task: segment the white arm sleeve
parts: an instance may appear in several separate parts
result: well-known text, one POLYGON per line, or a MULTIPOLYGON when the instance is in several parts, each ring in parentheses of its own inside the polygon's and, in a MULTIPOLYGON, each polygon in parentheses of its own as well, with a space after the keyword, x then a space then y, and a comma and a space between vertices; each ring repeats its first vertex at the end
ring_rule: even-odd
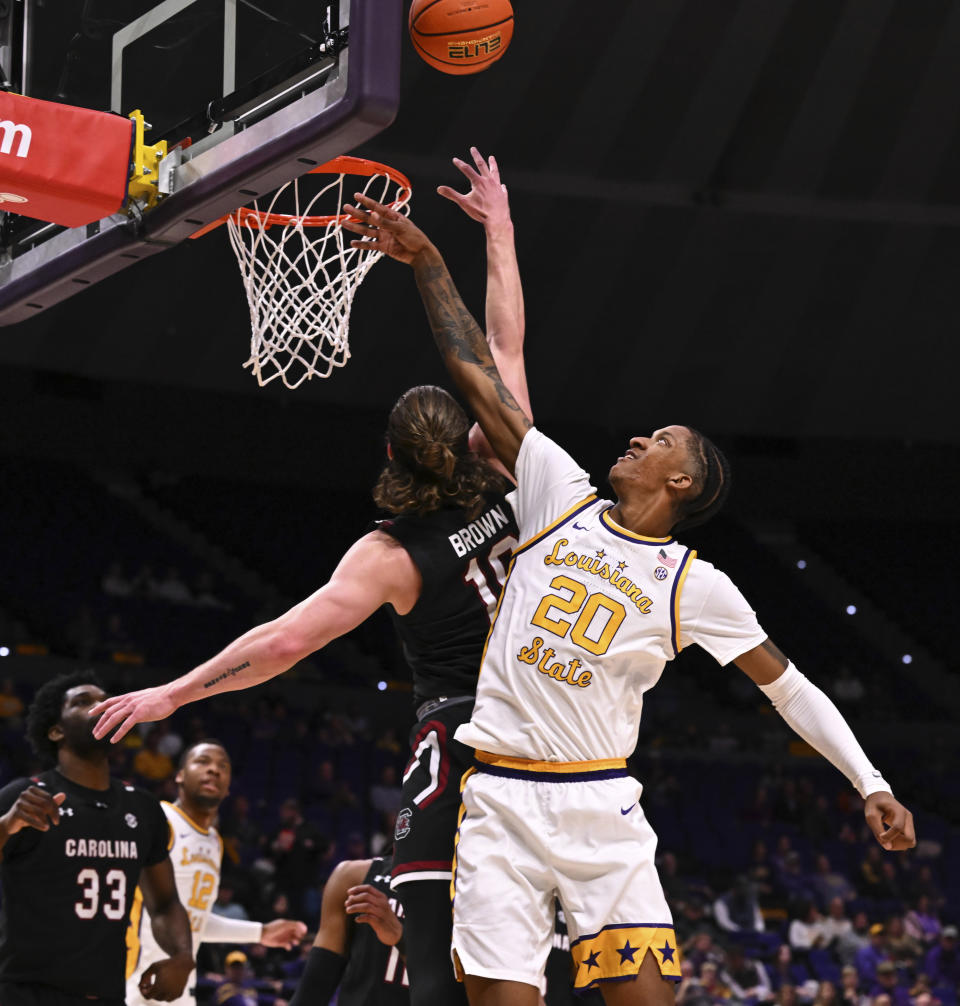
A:
POLYGON ((203 933, 203 942, 218 943, 237 943, 248 944, 261 942, 263 935, 263 924, 259 922, 234 919, 211 912, 208 917, 203 933))
POLYGON ((790 662, 780 677, 770 684, 759 686, 771 701, 777 711, 793 730, 844 774, 864 799, 874 792, 892 792, 890 787, 870 762, 840 712, 829 698, 790 662))

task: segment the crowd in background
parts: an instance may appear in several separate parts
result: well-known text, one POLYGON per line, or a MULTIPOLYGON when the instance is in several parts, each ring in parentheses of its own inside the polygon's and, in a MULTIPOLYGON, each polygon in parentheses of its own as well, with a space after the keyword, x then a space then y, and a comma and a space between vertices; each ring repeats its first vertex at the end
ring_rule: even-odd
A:
MULTIPOLYGON (((957 1006, 960 981, 957 890, 959 841, 946 822, 919 815, 920 847, 908 854, 886 854, 867 833, 858 796, 833 770, 816 763, 765 768, 741 761, 730 726, 718 725, 711 738, 685 749, 707 751, 710 764, 640 745, 633 769, 645 785, 643 805, 660 838, 659 869, 683 949, 683 977, 676 992, 680 1006, 772 1003, 787 1006, 917 1006, 957 1006)), ((168 800, 176 797, 176 762, 185 746, 211 734, 224 741, 234 760, 234 784, 218 821, 225 848, 223 879, 214 911, 237 918, 297 917, 316 929, 324 883, 337 862, 390 851, 407 751, 400 729, 372 721, 363 712, 362 696, 349 708, 292 711, 279 693, 257 692, 186 708, 168 721, 134 730, 114 754, 114 770, 168 800)), ((289 996, 299 974, 302 954, 262 948, 208 947, 201 952, 201 997, 215 998, 224 981, 265 1006, 289 996)), ((0 683, 1 770, 4 780, 33 768, 19 725, 28 698, 11 679, 0 683)))

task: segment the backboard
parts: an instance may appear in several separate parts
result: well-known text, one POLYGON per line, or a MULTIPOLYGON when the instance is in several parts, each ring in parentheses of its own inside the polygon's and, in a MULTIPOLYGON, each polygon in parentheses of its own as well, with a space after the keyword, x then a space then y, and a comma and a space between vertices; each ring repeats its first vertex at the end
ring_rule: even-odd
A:
POLYGON ((402 0, 25 0, 0 5, 0 73, 8 89, 37 98, 126 115, 139 108, 150 127, 144 142, 166 141, 168 152, 159 163, 160 200, 151 208, 131 198, 124 211, 83 228, 65 228, 5 213, 0 236, 0 325, 20 321, 113 273, 185 239, 209 223, 334 157, 348 152, 392 123, 399 101, 402 0))

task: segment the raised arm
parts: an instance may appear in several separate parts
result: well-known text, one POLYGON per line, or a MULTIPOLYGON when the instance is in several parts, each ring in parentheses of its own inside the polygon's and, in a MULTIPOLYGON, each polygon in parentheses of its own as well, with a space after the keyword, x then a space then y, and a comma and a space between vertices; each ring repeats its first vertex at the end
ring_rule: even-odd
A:
MULTIPOLYGON (((470 183, 470 191, 462 194, 448 186, 438 186, 437 193, 455 203, 470 217, 483 224, 486 242, 487 280, 485 310, 486 336, 495 363, 504 383, 528 418, 533 419, 526 379, 523 350, 525 327, 524 304, 507 189, 500 179, 498 164, 492 155, 486 161, 476 148, 470 150, 475 167, 456 157, 452 161, 470 183)), ((486 437, 476 423, 470 432, 470 448, 500 466, 486 437)))
POLYGON ((451 375, 465 397, 497 455, 509 472, 513 474, 522 439, 533 424, 503 380, 483 333, 463 303, 438 250, 410 220, 393 210, 357 193, 358 206, 345 206, 355 219, 345 221, 344 227, 363 238, 352 242, 354 247, 375 249, 413 267, 415 277, 438 348, 451 375))
POLYGON ((375 530, 359 540, 347 551, 327 584, 274 621, 257 626, 234 641, 216 656, 168 684, 109 698, 89 710, 100 718, 93 732, 98 739, 115 729, 111 741, 117 742, 136 724, 164 719, 182 705, 228 691, 250 688, 283 673, 299 661, 355 627, 385 603, 392 603, 401 615, 407 613, 420 595, 421 576, 409 553, 388 536, 375 530))

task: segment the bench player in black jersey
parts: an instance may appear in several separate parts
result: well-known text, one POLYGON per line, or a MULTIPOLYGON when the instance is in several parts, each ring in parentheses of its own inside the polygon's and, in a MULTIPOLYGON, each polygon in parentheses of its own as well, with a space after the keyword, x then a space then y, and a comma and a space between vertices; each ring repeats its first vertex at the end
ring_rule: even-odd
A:
MULTIPOLYGON (((418 720, 412 736, 412 759, 406 771, 396 834, 394 881, 405 912, 406 946, 413 1004, 453 1006, 467 1001, 450 963, 450 883, 460 777, 472 763, 472 751, 452 739, 455 729, 470 718, 483 646, 518 530, 504 493, 509 484, 478 453, 493 457, 486 440, 448 393, 436 387, 417 387, 402 395, 391 413, 387 430, 388 461, 375 490, 375 501, 394 516, 363 536, 344 556, 327 585, 276 620, 253 629, 209 661, 167 685, 115 697, 92 711, 101 717, 95 732, 101 737, 115 728, 117 741, 136 723, 163 719, 184 704, 222 692, 250 687, 276 676, 387 605, 398 627, 413 674, 418 720)), ((454 159, 472 187, 465 195, 443 186, 438 190, 485 227, 488 268, 486 318, 490 348, 514 397, 531 415, 523 361, 523 303, 507 194, 494 159, 486 160, 473 148, 473 165, 454 159)), ((300 983, 307 1001, 313 1001, 314 971, 309 965, 300 983)))
POLYGON ((371 859, 346 861, 337 865, 324 888, 320 926, 308 960, 314 979, 308 991, 301 982, 290 1006, 327 1006, 336 990, 338 1006, 408 1006, 410 999, 404 944, 403 911, 390 890, 390 860, 382 856, 371 859))
POLYGON ((146 998, 167 1001, 178 998, 193 967, 189 919, 178 898, 168 851, 170 830, 158 801, 144 791, 109 777, 108 742, 94 738, 88 710, 106 695, 91 673, 79 672, 52 679, 39 689, 28 713, 28 733, 38 756, 55 761, 55 767, 31 779, 18 779, 0 790, 0 889, 0 1003, 4 1006, 123 1006, 125 993, 126 928, 134 893, 139 882, 154 921, 154 936, 168 955, 144 974, 141 988, 146 998))

